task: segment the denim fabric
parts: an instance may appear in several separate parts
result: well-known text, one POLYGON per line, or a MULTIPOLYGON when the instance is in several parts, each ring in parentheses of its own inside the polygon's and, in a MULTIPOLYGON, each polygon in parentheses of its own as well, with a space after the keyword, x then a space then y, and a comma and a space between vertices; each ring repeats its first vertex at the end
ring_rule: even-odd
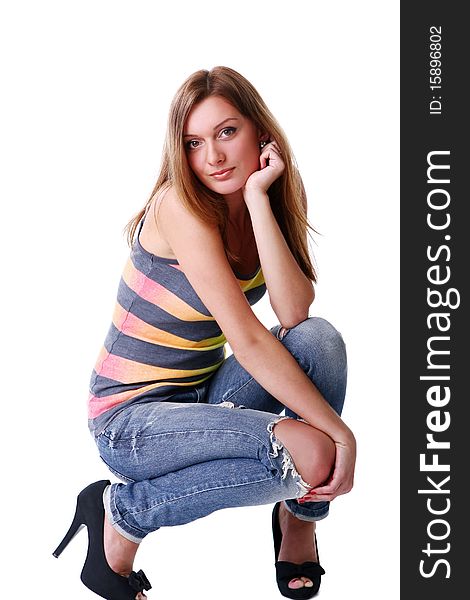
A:
MULTIPOLYGON (((208 382, 172 396, 171 401, 153 402, 128 407, 116 415, 96 440, 101 457, 115 475, 124 482, 111 485, 105 492, 105 505, 114 527, 128 539, 139 543, 148 533, 161 527, 184 524, 224 508, 273 503, 284 499, 287 508, 301 520, 320 520, 328 514, 329 507, 327 502, 307 502, 301 505, 295 500, 305 494, 310 487, 300 476, 288 451, 274 435, 273 426, 282 419, 299 417, 262 388, 231 354, 208 382), (278 415, 285 409, 285 416, 278 415)), ((341 336, 329 322, 313 316, 287 331, 278 324, 270 330, 286 347, 337 413, 341 413, 345 396, 347 371, 345 347, 341 336)))

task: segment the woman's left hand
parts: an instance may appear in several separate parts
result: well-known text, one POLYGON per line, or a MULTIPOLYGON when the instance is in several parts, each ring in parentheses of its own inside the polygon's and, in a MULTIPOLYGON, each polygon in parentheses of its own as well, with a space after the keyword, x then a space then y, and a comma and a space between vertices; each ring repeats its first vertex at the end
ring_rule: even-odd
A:
POLYGON ((267 144, 262 150, 260 156, 260 169, 252 173, 248 178, 245 184, 243 192, 247 191, 256 190, 265 193, 271 185, 283 172, 285 167, 280 150, 276 142, 272 141, 267 144))

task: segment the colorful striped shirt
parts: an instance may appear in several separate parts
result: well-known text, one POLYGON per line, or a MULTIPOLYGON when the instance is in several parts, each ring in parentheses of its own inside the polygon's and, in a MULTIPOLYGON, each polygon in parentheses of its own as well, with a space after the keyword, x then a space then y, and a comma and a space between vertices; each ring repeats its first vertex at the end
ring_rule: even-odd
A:
MULTIPOLYGON (((226 339, 218 324, 194 291, 177 260, 157 256, 145 250, 140 244, 139 236, 143 223, 142 218, 135 241, 121 278, 112 322, 91 376, 88 408, 89 428, 94 435, 98 435, 114 415, 130 403, 167 400, 183 387, 195 386, 211 377, 224 361, 226 339)), ((235 274, 250 305, 261 299, 267 289, 260 266, 255 273, 245 278, 235 274)))

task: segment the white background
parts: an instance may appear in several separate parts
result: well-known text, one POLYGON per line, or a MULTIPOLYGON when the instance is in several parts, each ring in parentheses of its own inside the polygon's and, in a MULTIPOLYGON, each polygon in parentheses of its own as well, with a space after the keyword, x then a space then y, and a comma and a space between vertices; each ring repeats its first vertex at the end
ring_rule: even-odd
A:
MULTIPOLYGON (((111 320, 119 279, 128 251, 121 229, 147 200, 157 176, 169 103, 179 84, 195 70, 226 64, 239 71, 255 85, 290 138, 308 194, 310 220, 319 232, 314 250, 321 278, 310 314, 327 318, 344 334, 349 354, 349 381, 344 417, 358 439, 357 477, 353 492, 334 501, 329 518, 318 524, 320 559, 327 572, 319 595, 325 600, 344 598, 394 600, 398 598, 399 444, 398 283, 399 157, 399 2, 360 1, 239 2, 230 4, 210 1, 164 3, 99 0, 29 2, 18 0, 0 5, 1 82, 2 340, 2 449, 3 479, 1 531, 4 548, 2 598, 17 592, 19 597, 87 599, 93 596, 78 580, 88 544, 83 530, 57 561, 51 554, 71 522, 77 493, 92 480, 113 477, 101 463, 86 425, 86 404, 89 376, 111 320)), ((154 585, 148 599, 281 599, 275 582, 269 506, 223 510, 185 526, 162 529, 147 538, 138 553, 135 567, 144 569, 154 585)), ((277 322, 266 297, 254 310, 268 328, 277 322)))

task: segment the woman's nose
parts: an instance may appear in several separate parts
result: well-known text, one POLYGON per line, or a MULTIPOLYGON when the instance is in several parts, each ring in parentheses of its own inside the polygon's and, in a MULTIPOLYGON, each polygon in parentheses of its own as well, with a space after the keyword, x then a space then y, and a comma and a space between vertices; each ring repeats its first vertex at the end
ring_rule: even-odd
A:
POLYGON ((210 165, 218 165, 223 162, 225 158, 224 154, 219 146, 215 143, 209 143, 207 147, 207 159, 210 165))

